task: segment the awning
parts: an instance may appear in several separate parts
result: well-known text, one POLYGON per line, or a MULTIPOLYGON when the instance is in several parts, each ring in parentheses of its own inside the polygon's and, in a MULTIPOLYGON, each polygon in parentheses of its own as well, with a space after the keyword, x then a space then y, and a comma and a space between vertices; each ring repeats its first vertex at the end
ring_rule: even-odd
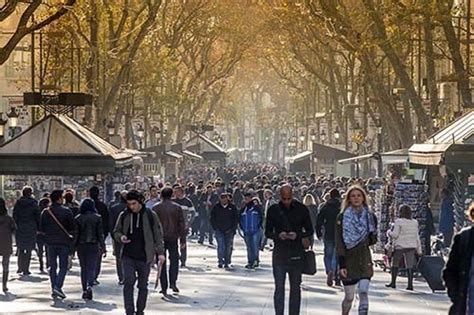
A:
POLYGON ((444 164, 444 155, 449 148, 451 147, 452 143, 443 143, 437 144, 424 143, 420 144, 415 144, 410 148, 409 153, 410 154, 409 159, 410 163, 424 165, 439 165, 444 164))
POLYGON ((166 155, 173 158, 178 159, 182 159, 183 157, 184 156, 173 151, 166 151, 165 154, 166 155))
POLYGON ((372 154, 367 154, 354 157, 345 159, 338 160, 338 163, 341 164, 350 164, 357 163, 374 158, 374 153, 370 153, 372 154))
POLYGON ((183 150, 181 153, 185 156, 191 159, 199 160, 203 160, 203 157, 202 156, 187 150, 183 150))
POLYGON ((307 158, 311 157, 313 153, 312 151, 305 151, 291 157, 287 157, 286 156, 285 161, 289 163, 293 163, 304 159, 307 158))
POLYGON ((382 159, 382 163, 385 165, 396 164, 401 164, 408 163, 409 156, 408 155, 408 149, 398 149, 400 150, 396 150, 382 153, 381 155, 382 159))

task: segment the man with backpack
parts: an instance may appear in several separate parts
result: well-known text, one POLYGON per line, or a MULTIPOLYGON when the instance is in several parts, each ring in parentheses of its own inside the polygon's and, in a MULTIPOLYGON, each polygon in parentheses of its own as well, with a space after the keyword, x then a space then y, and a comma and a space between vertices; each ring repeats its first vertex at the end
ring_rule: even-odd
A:
POLYGON ((123 290, 125 311, 127 315, 138 314, 144 314, 148 292, 147 287, 151 266, 157 253, 159 261, 163 263, 165 259, 164 255, 163 236, 160 222, 155 213, 145 207, 143 195, 137 191, 133 190, 126 194, 127 205, 127 209, 119 214, 113 235, 115 240, 122 243, 123 246, 121 254, 124 282, 124 286, 123 290), (134 286, 136 281, 138 281, 138 297, 135 309, 134 296, 134 286))

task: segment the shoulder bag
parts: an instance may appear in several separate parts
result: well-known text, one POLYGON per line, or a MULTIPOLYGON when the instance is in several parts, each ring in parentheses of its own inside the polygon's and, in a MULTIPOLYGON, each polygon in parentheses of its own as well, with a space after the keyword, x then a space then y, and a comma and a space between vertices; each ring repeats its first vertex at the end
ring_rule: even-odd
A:
POLYGON ((57 225, 66 235, 69 239, 74 239, 74 236, 69 233, 57 218, 51 210, 50 208, 46 208, 45 211, 51 216, 53 220, 57 225))

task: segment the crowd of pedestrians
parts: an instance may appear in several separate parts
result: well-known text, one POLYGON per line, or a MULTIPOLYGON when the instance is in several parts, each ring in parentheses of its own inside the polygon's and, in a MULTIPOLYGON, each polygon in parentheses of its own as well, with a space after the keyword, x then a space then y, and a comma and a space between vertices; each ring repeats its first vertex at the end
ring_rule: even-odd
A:
MULTIPOLYGON (((52 298, 65 299, 63 284, 72 260, 77 256, 81 271, 82 299, 93 300, 93 287, 99 285, 102 260, 107 254, 106 240, 110 236, 114 255, 118 284, 123 286, 123 296, 126 314, 143 314, 147 303, 149 277, 152 268, 158 269, 161 294, 167 297, 169 288, 175 293, 179 293, 178 283, 180 267, 187 267, 187 238, 195 237, 198 244, 217 242, 216 268, 233 269, 232 258, 235 236, 241 236, 247 248, 247 269, 260 268, 260 251, 272 251, 272 267, 275 286, 274 305, 276 315, 285 314, 285 283, 288 275, 290 290, 288 308, 290 315, 300 314, 302 276, 305 263, 306 251, 311 249, 316 238, 322 241, 324 248, 324 265, 327 286, 343 286, 344 296, 341 307, 343 314, 349 314, 356 294, 359 300, 359 314, 367 314, 369 307, 369 285, 374 272, 371 248, 377 241, 377 219, 371 209, 368 194, 370 182, 362 179, 287 175, 284 169, 274 165, 245 164, 238 167, 212 169, 200 168, 188 171, 186 176, 171 182, 151 184, 145 192, 133 190, 115 192, 114 199, 108 205, 101 200, 99 187, 90 187, 88 198, 76 202, 74 190, 55 190, 37 202, 32 187, 25 187, 10 217, 4 203, 0 198, 0 225, 3 291, 8 292, 9 260, 13 253, 12 234, 16 239, 19 275, 27 277, 30 273, 31 253, 36 250, 39 258, 41 272, 49 271, 52 298), (138 289, 137 301, 133 300, 135 284, 138 289)), ((410 206, 402 206, 390 235, 393 241, 392 278, 387 287, 395 288, 400 260, 404 258, 407 270, 408 290, 413 290, 413 270, 416 255, 422 252, 417 221, 412 218, 410 206)), ((448 282, 459 284, 455 279, 458 268, 452 258, 445 275, 448 282)), ((462 241, 456 235, 454 242, 456 251, 462 241)), ((472 285, 466 282, 460 290, 472 290, 472 285)), ((448 239, 450 231, 445 229, 448 239)))

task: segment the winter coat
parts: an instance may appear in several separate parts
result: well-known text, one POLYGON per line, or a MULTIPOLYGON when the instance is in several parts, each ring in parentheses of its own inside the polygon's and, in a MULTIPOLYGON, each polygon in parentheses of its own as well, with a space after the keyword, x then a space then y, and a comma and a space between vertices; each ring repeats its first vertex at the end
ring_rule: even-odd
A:
POLYGON ((394 249, 416 249, 417 253, 422 254, 422 248, 420 239, 419 234, 419 226, 417 220, 413 219, 399 218, 395 220, 394 228, 387 233, 392 239, 394 249))
POLYGON ((321 239, 322 237, 326 240, 330 241, 334 241, 335 237, 336 219, 341 209, 341 203, 340 199, 330 199, 326 202, 321 205, 316 221, 316 233, 318 238, 321 239), (323 227, 324 229, 324 238, 323 236, 323 227))
POLYGON ((263 224, 263 213, 262 208, 253 201, 245 206, 240 212, 240 220, 239 225, 245 235, 250 235, 258 232, 262 230, 263 224))
POLYGON ((16 226, 14 221, 12 217, 8 215, 1 215, 0 218, 0 256, 7 256, 12 254, 12 235, 15 230, 16 230, 16 226))
POLYGON ((13 218, 17 226, 16 237, 16 244, 19 250, 34 250, 36 243, 36 236, 38 229, 40 213, 38 202, 34 198, 28 197, 21 197, 16 203, 13 210, 13 218))
MULTIPOLYGON (((158 216, 152 211, 145 208, 145 215, 143 215, 143 230, 145 246, 146 258, 147 263, 151 263, 155 261, 155 254, 164 255, 164 250, 163 231, 158 216), (149 218, 152 218, 153 222, 150 222, 149 218)), ((121 242, 121 237, 127 234, 131 228, 132 218, 132 211, 128 209, 120 213, 120 214, 113 232, 113 237, 116 242, 121 242)))
POLYGON ((237 228, 239 220, 239 212, 233 204, 229 204, 225 208, 221 203, 217 203, 213 208, 211 212, 210 221, 211 225, 214 230, 225 232, 230 231, 235 232, 237 228))
MULTIPOLYGON (((40 221, 40 225, 39 229, 44 235, 45 243, 48 245, 54 245, 73 246, 73 239, 68 238, 64 231, 62 230, 48 212, 46 208, 41 214, 40 221)), ((53 213, 58 220, 70 235, 75 236, 76 231, 74 218, 71 210, 57 203, 53 203, 50 208, 53 213)))
MULTIPOLYGON (((353 248, 347 249, 344 243, 343 236, 343 212, 338 214, 336 221, 336 249, 338 257, 338 261, 341 269, 347 269, 347 278, 342 279, 344 284, 347 285, 356 284, 361 279, 371 279, 373 275, 373 263, 370 248, 373 245, 377 242, 377 237, 376 233, 371 233, 368 237, 353 248)), ((375 223, 378 221, 372 212, 371 214, 375 223)))
POLYGON ((101 216, 94 212, 88 212, 80 214, 75 217, 76 227, 77 229, 76 246, 82 244, 99 244, 100 248, 105 250, 105 243, 104 238, 103 225, 101 216))
POLYGON ((448 261, 443 272, 443 279, 446 285, 448 295, 452 303, 449 313, 453 315, 462 314, 466 314, 466 309, 470 279, 471 259, 472 259, 474 244, 474 227, 469 227, 464 229, 454 237, 448 261))
POLYGON ((106 238, 110 231, 109 224, 109 213, 107 205, 101 201, 97 199, 94 199, 96 209, 97 209, 98 214, 102 217, 103 227, 104 238, 106 238))
POLYGON ((453 205, 454 201, 451 197, 446 197, 442 200, 440 210, 439 233, 448 233, 453 232, 454 228, 454 209, 453 205))

